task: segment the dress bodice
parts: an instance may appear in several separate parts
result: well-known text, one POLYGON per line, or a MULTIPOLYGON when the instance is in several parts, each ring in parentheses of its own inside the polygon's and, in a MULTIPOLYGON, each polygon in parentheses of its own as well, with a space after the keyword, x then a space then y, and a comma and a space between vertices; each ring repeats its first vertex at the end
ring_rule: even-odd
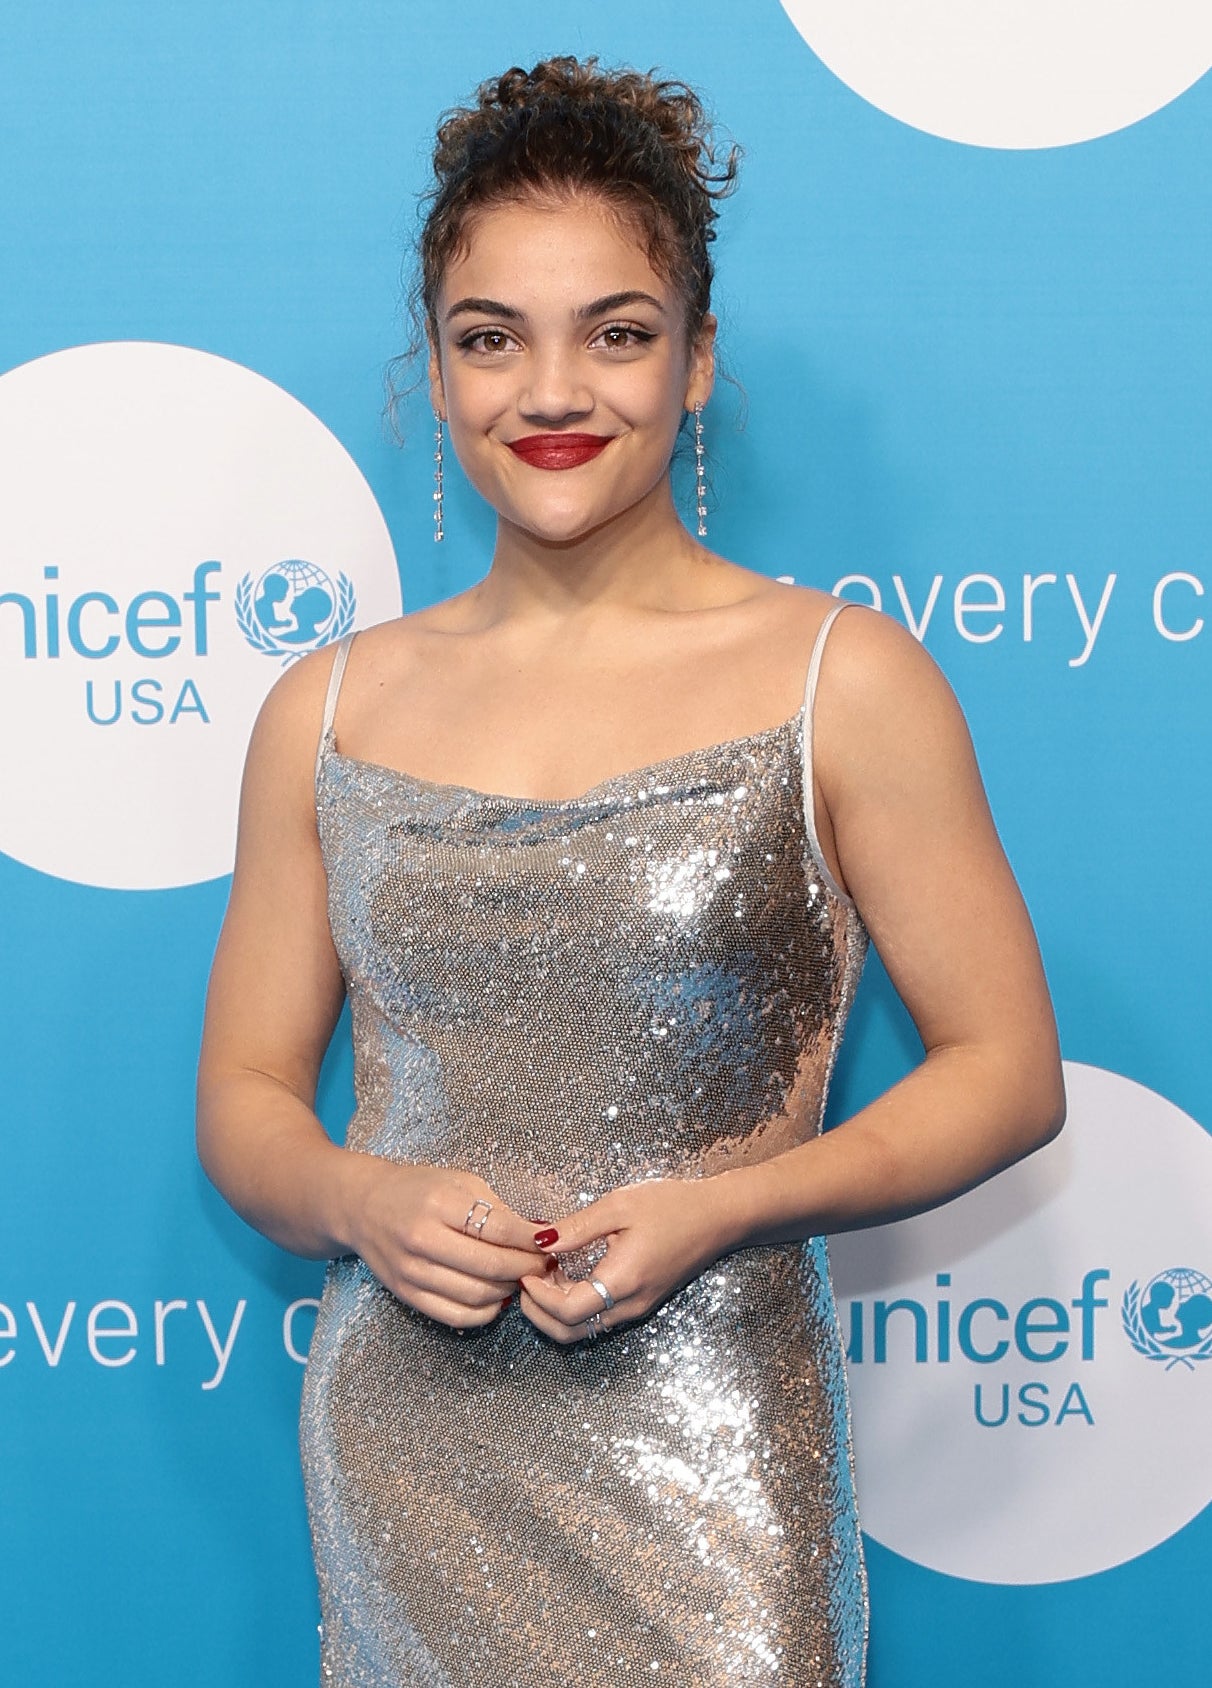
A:
POLYGON ((613 776, 573 799, 537 801, 435 782, 342 755, 328 720, 318 763, 318 809, 335 943, 350 990, 355 1028, 357 1111, 349 1145, 384 1155, 469 1166, 530 1217, 558 1213, 621 1182, 652 1176, 698 1176, 779 1152, 818 1131, 833 1056, 865 948, 862 924, 820 858, 810 814, 810 682, 802 710, 778 726, 613 776))

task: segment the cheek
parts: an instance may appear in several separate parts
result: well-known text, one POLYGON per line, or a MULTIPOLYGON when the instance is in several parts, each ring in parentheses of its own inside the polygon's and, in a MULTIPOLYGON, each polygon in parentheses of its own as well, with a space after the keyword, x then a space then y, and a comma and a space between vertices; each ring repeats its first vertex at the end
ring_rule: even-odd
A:
POLYGON ((687 373, 677 364, 662 358, 640 368, 615 372, 619 408, 625 412, 629 405, 637 417, 656 423, 679 412, 686 387, 687 373))
POLYGON ((444 383, 449 412, 456 425, 473 429, 480 426, 500 410, 504 388, 503 383, 487 381, 457 365, 452 367, 448 363, 444 383))
POLYGON ((662 379, 625 385, 620 383, 614 392, 600 391, 599 396, 604 414, 613 415, 642 438, 646 452, 671 450, 683 412, 681 389, 662 379))
POLYGON ((476 382, 452 380, 448 377, 445 390, 447 403, 447 436, 450 447, 473 483, 477 485, 493 449, 487 437, 501 418, 502 411, 509 409, 500 403, 499 396, 476 382))

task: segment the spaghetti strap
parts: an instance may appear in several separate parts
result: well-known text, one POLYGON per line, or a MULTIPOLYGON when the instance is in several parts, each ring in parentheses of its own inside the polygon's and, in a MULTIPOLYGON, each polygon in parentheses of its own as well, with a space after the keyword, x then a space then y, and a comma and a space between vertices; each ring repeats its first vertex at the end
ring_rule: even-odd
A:
POLYGON ((338 641, 328 683, 315 764, 315 779, 319 779, 324 756, 332 734, 336 708, 346 663, 355 633, 351 631, 338 641))
POLYGON ((815 866, 828 889, 839 901, 851 906, 852 900, 838 885, 823 856, 816 827, 813 744, 815 699, 823 655, 828 636, 837 618, 848 606, 848 602, 839 602, 828 612, 817 634, 811 654, 805 685, 802 720, 803 754, 802 781, 804 821, 809 845, 815 866))

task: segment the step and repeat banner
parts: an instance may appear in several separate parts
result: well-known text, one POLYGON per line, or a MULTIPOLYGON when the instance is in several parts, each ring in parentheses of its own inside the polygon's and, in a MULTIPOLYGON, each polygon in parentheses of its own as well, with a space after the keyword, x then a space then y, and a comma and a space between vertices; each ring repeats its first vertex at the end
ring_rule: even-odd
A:
MULTIPOLYGON (((298 1394, 323 1268, 276 1251, 227 1212, 194 1163, 191 1095, 206 975, 227 891, 242 753, 260 699, 289 663, 344 633, 462 589, 486 568, 492 521, 449 465, 445 545, 431 543, 430 416, 418 392, 398 404, 399 443, 384 413, 384 370, 408 338, 400 301, 434 119, 488 74, 558 51, 657 68, 698 85, 747 157, 717 245, 724 380, 708 408, 712 546, 748 565, 873 605, 907 625, 941 662, 969 715, 1000 829, 1040 930, 1067 1057, 1071 1124, 1049 1149, 939 1212, 833 1243, 871 1577, 871 1688, 1185 1688, 1206 1681, 1212 1541, 1212 1101, 1207 858, 1212 816, 1212 13, 1200 1, 700 0, 696 7, 436 6, 401 0, 15 3, 0 18, 0 1412, 4 1466, 3 1681, 46 1688, 292 1688, 315 1679, 317 1613, 294 1439, 298 1394)), ((893 1082, 919 1055, 912 1027, 873 961, 838 1074, 837 1118, 893 1082)), ((323 1073, 322 1114, 338 1135, 352 1105, 344 1024, 323 1073)))

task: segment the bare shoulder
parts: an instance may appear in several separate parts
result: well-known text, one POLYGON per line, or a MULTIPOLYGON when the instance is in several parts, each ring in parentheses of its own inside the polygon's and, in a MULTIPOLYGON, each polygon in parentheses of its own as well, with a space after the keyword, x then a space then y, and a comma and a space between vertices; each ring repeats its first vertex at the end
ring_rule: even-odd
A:
MULTIPOLYGON (((822 704, 827 703, 827 692, 850 709, 868 713, 923 707, 958 707, 952 690, 937 663, 913 635, 890 616, 858 603, 848 603, 831 631, 826 656, 828 683, 822 690, 822 704)), ((834 608, 844 602, 833 598, 834 608)))
MULTIPOLYGON (((309 743, 313 756, 320 734, 327 691, 338 648, 333 644, 307 654, 287 668, 269 691, 260 710, 255 734, 270 737, 283 748, 295 742, 309 743)), ((419 610, 357 631, 348 663, 351 675, 361 677, 384 667, 389 668, 437 629, 434 611, 441 608, 419 610)))
POLYGON ((270 743, 278 753, 310 743, 310 753, 314 757, 320 735, 325 698, 338 647, 333 645, 313 651, 290 665, 276 681, 263 701, 253 733, 253 747, 270 743))
POLYGON ((885 613, 857 604, 849 605, 833 626, 824 657, 816 706, 818 734, 818 774, 834 789, 872 783, 889 795, 902 787, 916 786, 923 793, 933 786, 977 779, 971 740, 959 702, 937 663, 909 631, 885 613))

